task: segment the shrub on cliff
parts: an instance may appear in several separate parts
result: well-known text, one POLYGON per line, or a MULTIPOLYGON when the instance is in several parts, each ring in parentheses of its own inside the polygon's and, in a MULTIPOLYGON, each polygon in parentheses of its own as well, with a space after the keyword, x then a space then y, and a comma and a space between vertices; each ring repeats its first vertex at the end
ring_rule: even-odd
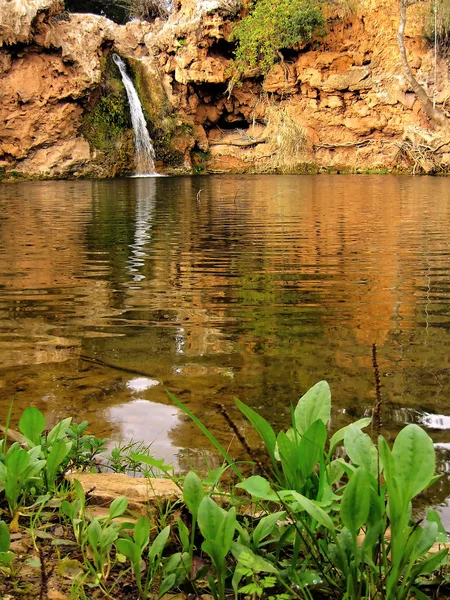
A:
POLYGON ((240 21, 235 27, 231 38, 237 42, 236 56, 236 65, 239 71, 243 71, 248 67, 252 68, 259 66, 263 72, 267 72, 280 56, 280 50, 310 41, 314 35, 323 35, 325 31, 325 19, 322 13, 321 4, 316 0, 258 0, 249 15, 240 21))

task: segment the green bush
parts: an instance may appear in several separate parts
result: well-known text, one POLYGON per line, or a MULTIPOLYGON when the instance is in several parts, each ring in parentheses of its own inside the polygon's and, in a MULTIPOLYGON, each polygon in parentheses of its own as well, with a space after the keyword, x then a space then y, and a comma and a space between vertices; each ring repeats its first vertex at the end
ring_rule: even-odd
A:
POLYGON ((238 23, 233 30, 231 39, 237 42, 235 59, 238 70, 243 71, 248 67, 252 68, 259 66, 264 73, 268 71, 278 58, 281 49, 288 48, 300 43, 310 42, 314 35, 325 35, 325 19, 322 13, 321 4, 315 0, 258 0, 250 14, 238 23))

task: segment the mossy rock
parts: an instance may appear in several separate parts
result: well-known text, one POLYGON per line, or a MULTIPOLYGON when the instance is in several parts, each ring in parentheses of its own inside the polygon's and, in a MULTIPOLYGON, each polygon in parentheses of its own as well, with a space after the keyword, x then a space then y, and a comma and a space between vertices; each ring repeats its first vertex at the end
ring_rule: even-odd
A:
POLYGON ((162 78, 156 66, 148 61, 130 59, 129 63, 133 73, 134 82, 140 99, 147 122, 150 134, 154 144, 156 159, 163 162, 166 167, 173 168, 184 168, 186 155, 177 145, 181 138, 188 136, 194 137, 193 126, 183 121, 179 114, 175 114, 162 83, 162 78))
POLYGON ((202 174, 207 173, 208 167, 208 163, 211 158, 210 152, 206 152, 202 150, 195 149, 191 151, 191 157, 192 169, 194 174, 202 174))
MULTIPOLYGON (((105 56, 102 62, 102 82, 94 93, 86 107, 82 131, 89 143, 94 155, 94 164, 92 170, 93 176, 110 176, 123 175, 132 172, 134 164, 134 148, 132 138, 132 126, 128 99, 117 67, 110 56, 105 56)), ((149 132, 154 144, 156 159, 169 168, 184 168, 186 160, 186 152, 177 146, 181 138, 194 136, 193 128, 182 120, 179 115, 174 114, 163 87, 159 73, 152 64, 137 60, 130 60, 128 70, 134 81, 143 109, 149 132)))
MULTIPOLYGON (((127 95, 124 87, 112 58, 108 56, 102 60, 102 82, 91 98, 86 108, 83 120, 82 132, 88 141, 93 152, 97 157, 94 161, 99 163, 98 168, 103 169, 104 173, 111 176, 130 173, 133 168, 133 156, 134 152, 131 135, 132 127, 127 95)), ((93 171, 99 170, 94 166, 93 171)))
POLYGON ((162 83, 162 78, 156 67, 150 61, 144 62, 143 60, 129 59, 128 62, 132 71, 133 80, 141 102, 146 119, 156 127, 160 127, 160 125, 173 111, 162 83))

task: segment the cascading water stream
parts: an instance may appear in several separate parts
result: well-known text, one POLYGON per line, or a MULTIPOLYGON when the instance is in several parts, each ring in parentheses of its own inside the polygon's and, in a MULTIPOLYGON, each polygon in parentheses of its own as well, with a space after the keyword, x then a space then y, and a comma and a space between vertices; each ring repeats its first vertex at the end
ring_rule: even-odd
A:
POLYGON ((135 161, 136 175, 147 175, 156 174, 154 162, 155 155, 151 139, 148 132, 145 119, 137 92, 131 80, 126 71, 126 66, 123 60, 117 54, 113 54, 112 58, 120 71, 122 79, 128 98, 134 135, 135 153, 135 161))

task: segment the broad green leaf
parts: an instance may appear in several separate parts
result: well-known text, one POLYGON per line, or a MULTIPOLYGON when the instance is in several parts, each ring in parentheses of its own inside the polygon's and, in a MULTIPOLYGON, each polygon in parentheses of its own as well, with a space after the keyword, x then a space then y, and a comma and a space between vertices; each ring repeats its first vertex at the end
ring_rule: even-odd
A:
POLYGON ((161 583, 158 592, 158 597, 161 598, 165 594, 174 586, 176 579, 176 574, 174 573, 170 573, 161 583))
POLYGON ((18 446, 12 445, 5 458, 5 463, 7 467, 7 473, 13 475, 18 479, 22 473, 26 470, 30 463, 30 456, 27 451, 18 446))
POLYGON ((153 562, 156 558, 161 556, 170 534, 170 526, 166 526, 157 536, 151 545, 148 556, 149 562, 153 562))
POLYGON ((109 521, 120 516, 124 513, 127 508, 128 504, 128 498, 125 496, 121 496, 115 499, 114 499, 110 506, 109 513, 109 521))
MULTIPOLYGON (((294 431, 294 429, 292 428, 288 428, 284 433, 290 441, 296 443, 300 441, 301 437, 298 432, 294 431)), ((281 461, 281 459, 278 447, 278 442, 276 442, 275 446, 274 455, 277 462, 281 461)))
POLYGON ((337 459, 332 461, 328 464, 326 468, 327 478, 329 485, 333 485, 341 480, 345 470, 340 460, 337 459))
POLYGON ((54 442, 48 455, 46 465, 47 477, 48 483, 50 487, 54 485, 58 469, 70 451, 72 444, 71 442, 67 442, 63 439, 59 439, 54 442))
POLYGON ((354 425, 349 425, 345 433, 344 442, 344 446, 348 456, 354 465, 365 467, 366 471, 375 477, 378 477, 378 452, 370 437, 354 425))
MULTIPOLYGON (((350 425, 347 425, 334 433, 330 440, 330 448, 329 453, 331 455, 338 444, 344 439, 347 429, 350 425)), ((370 424, 372 419, 370 417, 366 417, 359 420, 351 424, 352 425, 360 429, 362 429, 366 427, 370 424)))
POLYGON ((180 552, 176 552, 178 553, 173 554, 165 560, 164 565, 164 570, 167 574, 173 571, 180 565, 182 556, 180 552))
POLYGON ((239 409, 250 422, 256 430, 265 444, 270 457, 273 463, 276 464, 275 454, 276 436, 274 431, 268 422, 261 416, 249 407, 236 398, 234 400, 239 409))
POLYGON ((425 556, 435 542, 438 534, 438 524, 435 522, 426 522, 425 526, 417 529, 422 532, 412 552, 413 560, 414 561, 425 556))
POLYGON ((0 565, 3 564, 7 565, 11 563, 14 557, 14 554, 11 552, 0 552, 0 565))
POLYGON ((10 534, 9 529, 7 525, 4 521, 0 521, 0 552, 7 552, 9 551, 10 543, 10 534))
POLYGON ((278 496, 272 489, 268 480, 256 475, 257 476, 252 476, 244 481, 236 485, 236 487, 241 488, 253 497, 257 498, 277 502, 281 502, 278 496))
POLYGON ((99 522, 96 518, 88 527, 87 532, 89 542, 92 548, 96 549, 100 542, 102 532, 101 527, 99 522))
POLYGON ((355 471, 357 467, 349 463, 345 460, 341 458, 339 458, 332 462, 334 462, 338 464, 336 465, 341 465, 342 468, 349 478, 352 476, 355 471))
POLYGON ((345 556, 347 563, 349 563, 357 558, 354 556, 355 550, 354 538, 351 532, 347 527, 343 527, 337 538, 339 544, 340 550, 345 556))
POLYGON ((194 519, 197 519, 198 510, 201 502, 204 496, 203 486, 201 481, 197 474, 192 471, 185 476, 183 486, 183 498, 185 503, 194 519))
POLYGON ((289 492, 292 496, 297 502, 303 510, 307 512, 310 516, 323 526, 330 530, 330 531, 334 532, 334 526, 332 521, 329 515, 313 501, 298 493, 296 491, 290 490, 289 492))
POLYGON ((436 570, 442 564, 446 557, 450 549, 446 548, 434 554, 433 554, 419 563, 412 569, 411 574, 410 580, 413 581, 420 575, 425 574, 429 574, 436 570))
POLYGON ((62 420, 57 423, 49 433, 47 436, 47 445, 50 446, 57 440, 61 439, 66 436, 67 431, 71 424, 72 419, 73 418, 69 417, 62 420))
POLYGON ((169 557, 164 563, 164 573, 168 574, 173 572, 176 576, 175 583, 173 587, 177 587, 182 584, 186 577, 189 577, 192 571, 192 561, 191 556, 189 552, 185 552, 181 553, 179 552, 169 557))
POLYGON ((114 523, 109 525, 109 526, 102 530, 101 543, 102 547, 105 548, 109 547, 117 538, 119 533, 119 528, 118 524, 114 523))
POLYGON ((234 571, 232 579, 232 587, 235 593, 235 598, 238 598, 239 586, 240 582, 244 576, 248 574, 248 569, 240 567, 238 564, 234 570, 234 571))
POLYGON ((224 511, 209 497, 204 497, 200 504, 198 514, 198 524, 203 537, 207 540, 215 540, 220 527, 224 518, 224 511))
POLYGON ((81 511, 85 510, 84 509, 85 503, 85 493, 82 485, 80 481, 74 478, 73 483, 75 490, 77 501, 79 501, 81 511))
POLYGON ((304 481, 310 476, 318 463, 320 458, 323 454, 327 437, 327 431, 325 423, 321 420, 317 420, 306 430, 301 439, 298 450, 297 459, 300 464, 300 470, 304 481))
POLYGON ((401 430, 396 439, 392 451, 392 456, 395 466, 395 474, 398 481, 399 488, 405 500, 411 500, 418 494, 427 487, 434 474, 435 468, 435 453, 433 443, 431 439, 422 428, 414 424, 409 424, 401 430))
POLYGON ((61 506, 60 508, 63 514, 71 519, 75 518, 76 512, 76 507, 71 503, 66 500, 62 501, 61 506))
POLYGON ((370 491, 370 505, 369 512, 367 520, 367 526, 375 526, 379 523, 384 523, 383 515, 385 511, 385 494, 384 490, 380 490, 380 493, 371 484, 370 491))
MULTIPOLYGON (((380 543, 380 536, 385 535, 386 524, 385 524, 384 520, 379 520, 373 525, 367 528, 364 537, 363 542, 361 546, 362 551, 367 552, 368 555, 371 555, 374 547, 380 543)), ((367 564, 371 564, 372 560, 367 564)), ((367 557, 365 561, 367 563, 367 557)))
MULTIPOLYGON (((238 557, 239 564, 255 573, 259 572, 272 573, 276 573, 277 570, 272 563, 267 560, 256 554, 249 548, 242 547, 237 550, 236 553, 238 557)), ((235 553, 235 548, 233 544, 233 556, 235 553)))
POLYGON ((447 543, 448 539, 447 533, 443 525, 439 514, 436 510, 428 508, 426 518, 428 522, 436 522, 438 525, 438 533, 436 541, 442 543, 447 543))
POLYGON ((141 555, 140 549, 136 544, 129 540, 125 539, 119 539, 115 541, 115 545, 118 551, 129 559, 132 563, 140 565, 141 555))
POLYGON ((294 412, 295 422, 296 429, 302 434, 318 419, 322 420, 326 426, 330 418, 331 410, 331 393, 329 385, 326 381, 320 381, 307 391, 300 399, 294 412))
POLYGON ((19 428, 25 437, 32 442, 35 446, 40 444, 41 435, 46 426, 45 418, 41 412, 36 408, 30 405, 23 413, 19 423, 19 428))
POLYGON ((178 526, 178 531, 181 544, 183 551, 187 551, 189 548, 190 544, 189 535, 189 531, 187 527, 180 517, 177 522, 178 526))
POLYGON ((236 510, 233 506, 226 514, 222 519, 222 522, 218 534, 215 539, 215 543, 219 546, 222 553, 225 556, 230 550, 236 528, 236 510))
POLYGON ((237 520, 236 527, 239 537, 239 542, 245 545, 246 546, 250 546, 251 542, 250 534, 246 527, 243 527, 237 520))
MULTIPOLYGON (((213 597, 214 598, 218 599, 217 588, 214 577, 209 573, 209 569, 207 567, 205 573, 202 575, 204 578, 205 574, 213 597)), ((200 574, 200 570, 197 574, 197 578, 199 578, 200 577, 199 572, 200 574)))
POLYGON ((344 491, 341 502, 340 511, 342 522, 355 537, 360 528, 366 521, 369 513, 370 503, 370 483, 367 471, 364 467, 359 467, 352 476, 344 491))
POLYGON ((285 476, 287 485, 289 487, 295 487, 297 482, 300 486, 304 482, 299 480, 300 458, 298 451, 299 450, 297 442, 290 439, 286 433, 282 431, 280 431, 277 438, 277 446, 283 472, 285 476))
POLYGON ((215 540, 208 539, 203 541, 201 547, 204 552, 209 555, 216 567, 221 565, 224 561, 226 554, 223 553, 222 548, 217 544, 215 540))
POLYGON ((139 548, 143 549, 147 545, 149 541, 150 529, 150 523, 147 517, 141 517, 136 523, 134 528, 133 535, 135 542, 139 548))
POLYGON ((257 547, 260 543, 260 542, 270 535, 276 526, 278 521, 285 518, 286 512, 284 511, 280 511, 268 515, 262 518, 253 532, 252 539, 253 537, 253 542, 257 547))
POLYGON ((388 444, 384 438, 381 434, 378 438, 378 450, 380 457, 382 468, 384 472, 384 476, 388 484, 395 476, 395 467, 391 451, 388 444))

